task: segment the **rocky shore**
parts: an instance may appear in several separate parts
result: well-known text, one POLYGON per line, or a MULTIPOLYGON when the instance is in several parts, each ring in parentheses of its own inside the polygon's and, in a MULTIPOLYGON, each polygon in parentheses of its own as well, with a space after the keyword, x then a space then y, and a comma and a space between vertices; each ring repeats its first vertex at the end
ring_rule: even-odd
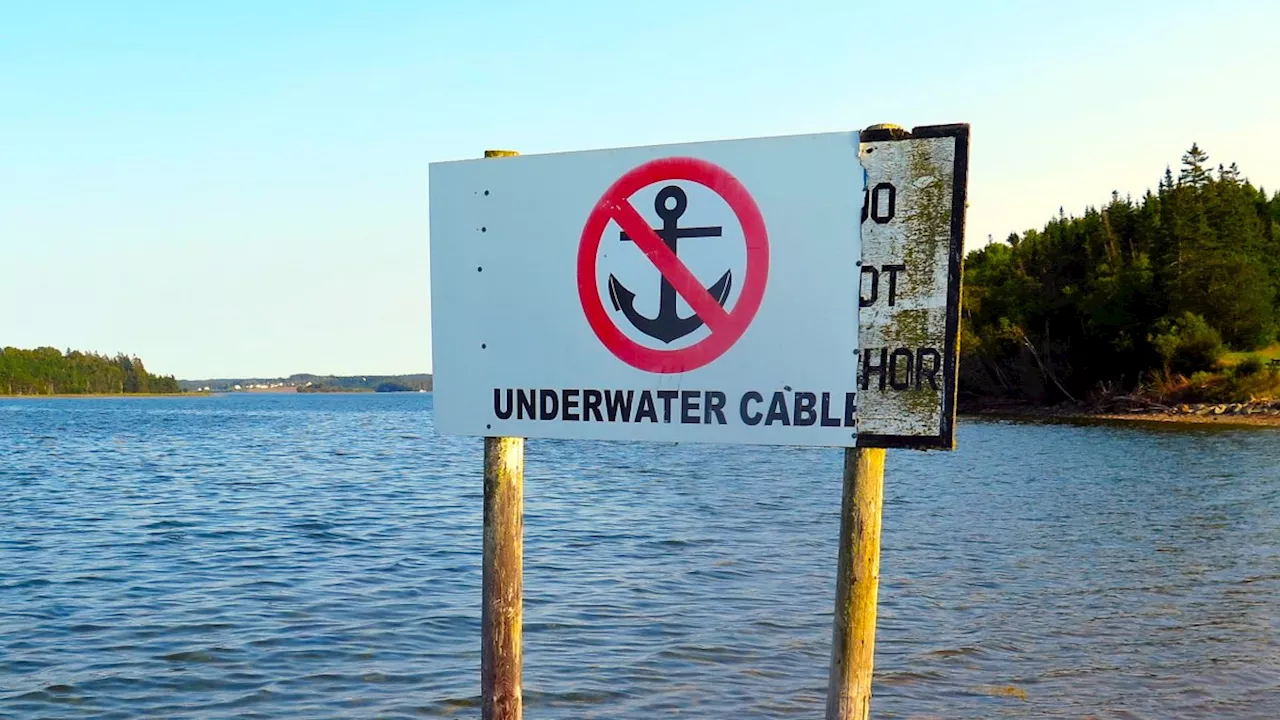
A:
POLYGON ((1208 424, 1262 425, 1280 427, 1280 400, 1266 399, 1240 403, 1186 403, 1167 405, 1135 398, 1121 398, 1094 405, 1066 404, 1050 407, 989 407, 964 413, 976 416, 1016 418, 1030 420, 1116 420, 1208 424))
POLYGON ((1223 424, 1280 426, 1280 400, 1256 400, 1243 403, 1207 403, 1181 404, 1170 406, 1151 406, 1144 408, 1086 414, 1088 418, 1188 423, 1216 423, 1223 424))
POLYGON ((1219 404, 1198 403, 1194 404, 1183 404, 1167 409, 1165 414, 1175 414, 1201 416, 1243 415, 1248 416, 1280 416, 1280 400, 1268 400, 1243 403, 1219 404))

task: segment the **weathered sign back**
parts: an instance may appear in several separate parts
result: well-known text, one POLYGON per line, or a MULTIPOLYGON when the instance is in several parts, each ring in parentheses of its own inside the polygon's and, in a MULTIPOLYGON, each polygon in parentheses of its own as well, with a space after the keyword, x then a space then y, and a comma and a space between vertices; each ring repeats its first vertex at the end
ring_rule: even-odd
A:
POLYGON ((909 133, 897 128, 874 128, 861 132, 861 157, 867 176, 862 218, 862 250, 859 334, 859 447, 954 448, 954 437, 960 292, 968 158, 968 124, 917 127, 909 133))

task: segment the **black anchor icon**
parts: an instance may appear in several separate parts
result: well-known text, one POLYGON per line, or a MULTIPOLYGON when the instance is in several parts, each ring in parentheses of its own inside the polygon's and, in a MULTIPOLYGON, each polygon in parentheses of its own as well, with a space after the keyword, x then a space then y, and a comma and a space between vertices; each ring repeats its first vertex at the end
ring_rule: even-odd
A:
MULTIPOLYGON (((639 313, 634 306, 635 295, 611 274, 609 278, 609 293, 615 310, 620 310, 639 331, 668 344, 695 331, 705 323, 697 314, 682 319, 677 312, 677 292, 665 275, 661 282, 659 314, 651 319, 639 313)), ((683 238, 718 237, 723 233, 721 226, 678 228, 678 221, 687 208, 687 196, 682 188, 670 184, 659 192, 655 200, 655 210, 663 222, 663 227, 654 231, 673 253, 677 254, 678 240, 683 238)), ((732 287, 732 273, 729 269, 706 291, 723 308, 732 287)), ((621 232, 619 241, 631 241, 626 232, 621 232)))

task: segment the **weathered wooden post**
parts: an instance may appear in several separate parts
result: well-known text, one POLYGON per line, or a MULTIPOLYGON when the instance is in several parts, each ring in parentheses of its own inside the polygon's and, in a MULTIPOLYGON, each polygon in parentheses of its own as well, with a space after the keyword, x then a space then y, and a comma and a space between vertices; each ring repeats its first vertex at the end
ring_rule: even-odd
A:
POLYGON ((845 450, 832 651, 826 715, 827 720, 863 720, 869 717, 877 608, 885 452, 883 448, 849 448, 845 450))
MULTIPOLYGON (((481 666, 482 720, 521 720, 522 716, 523 492, 524 458, 524 439, 519 437, 486 437, 484 445, 484 514, 482 576, 482 643, 481 666)), ((487 158, 515 156, 515 151, 488 150, 483 154, 487 158)))
POLYGON ((870 717, 879 578, 885 447, 953 449, 954 441, 959 315, 967 177, 968 125, 919 127, 909 131, 894 124, 878 124, 860 131, 860 155, 867 172, 861 231, 858 353, 858 445, 845 451, 831 659, 826 720, 865 720, 870 717))

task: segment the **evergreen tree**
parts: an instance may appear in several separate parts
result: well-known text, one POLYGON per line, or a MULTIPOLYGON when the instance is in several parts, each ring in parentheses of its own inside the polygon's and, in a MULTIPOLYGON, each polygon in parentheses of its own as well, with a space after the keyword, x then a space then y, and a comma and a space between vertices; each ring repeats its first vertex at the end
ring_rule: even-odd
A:
POLYGON ((62 351, 49 347, 28 350, 6 347, 0 350, 0 394, 28 395, 98 393, 107 394, 129 392, 180 393, 176 379, 171 376, 157 377, 148 373, 139 358, 122 355, 113 358, 71 350, 62 351))
POLYGON ((1210 172, 1206 168, 1210 157, 1197 146, 1194 142, 1191 147, 1182 157, 1182 167, 1178 181, 1180 185, 1189 185, 1197 188, 1202 187, 1212 179, 1210 172))
POLYGON ((1157 185, 1136 203, 1115 193, 1101 209, 1087 208, 1081 217, 1068 216, 1063 209, 1041 229, 1011 234, 1007 240, 970 253, 965 261, 961 389, 967 397, 1005 397, 1048 402, 1086 396, 1101 389, 1132 390, 1154 375, 1202 367, 1220 341, 1243 351, 1274 340, 1280 320, 1280 193, 1269 197, 1246 180, 1233 162, 1210 173, 1207 154, 1195 144, 1185 153, 1177 181, 1168 165, 1157 185))

